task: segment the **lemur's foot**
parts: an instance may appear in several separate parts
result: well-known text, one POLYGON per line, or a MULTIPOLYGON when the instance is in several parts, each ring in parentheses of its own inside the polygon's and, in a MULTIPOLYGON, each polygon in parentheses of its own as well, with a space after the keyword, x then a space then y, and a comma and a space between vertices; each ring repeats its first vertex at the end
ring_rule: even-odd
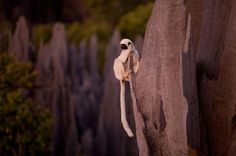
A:
POLYGON ((128 71, 127 69, 125 76, 125 80, 128 80, 132 72, 133 71, 129 69, 128 71))

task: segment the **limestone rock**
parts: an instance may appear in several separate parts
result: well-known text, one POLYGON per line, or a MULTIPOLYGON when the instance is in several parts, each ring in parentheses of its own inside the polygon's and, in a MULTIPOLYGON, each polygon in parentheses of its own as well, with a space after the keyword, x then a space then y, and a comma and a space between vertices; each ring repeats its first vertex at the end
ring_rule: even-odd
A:
MULTIPOLYGON (((138 107, 144 121, 144 128, 135 130, 141 134, 137 137, 140 155, 186 156, 184 155, 205 156, 211 155, 218 156, 235 155, 235 122, 236 106, 234 93, 236 90, 235 86, 236 74, 235 66, 232 63, 236 61, 235 54, 236 48, 234 43, 236 34, 235 27, 236 18, 235 17, 235 0, 224 2, 219 0, 212 2, 212 0, 207 0, 201 3, 198 1, 187 1, 179 0, 175 1, 167 0, 161 0, 155 2, 154 8, 147 27, 143 48, 140 69, 136 81, 136 88, 138 107), (147 144, 147 148, 141 144, 147 144)), ((137 119, 136 124, 141 123, 137 119)))
POLYGON ((29 34, 29 30, 28 28, 26 19, 24 17, 20 17, 17 23, 16 29, 13 36, 12 40, 10 42, 9 48, 8 50, 10 54, 11 55, 15 58, 20 61, 25 62, 30 60, 30 47, 29 34))

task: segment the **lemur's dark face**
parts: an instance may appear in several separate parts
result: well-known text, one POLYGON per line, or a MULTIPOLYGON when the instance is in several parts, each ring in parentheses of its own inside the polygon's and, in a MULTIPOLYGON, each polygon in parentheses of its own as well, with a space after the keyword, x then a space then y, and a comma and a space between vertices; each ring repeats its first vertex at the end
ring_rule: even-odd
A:
POLYGON ((126 44, 121 44, 121 49, 125 50, 129 48, 128 47, 126 44))
POLYGON ((122 39, 120 43, 121 47, 122 50, 127 50, 128 49, 132 50, 132 42, 128 39, 124 39, 123 40, 122 39))

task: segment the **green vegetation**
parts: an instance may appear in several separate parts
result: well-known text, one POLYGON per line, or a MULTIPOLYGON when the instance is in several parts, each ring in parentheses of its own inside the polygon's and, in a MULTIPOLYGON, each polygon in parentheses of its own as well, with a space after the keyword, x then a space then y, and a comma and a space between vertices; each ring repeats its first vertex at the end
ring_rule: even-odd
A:
POLYGON ((133 10, 124 15, 121 19, 118 25, 118 28, 121 32, 123 36, 126 36, 132 39, 134 39, 138 34, 140 35, 144 35, 146 27, 147 22, 151 13, 153 5, 153 3, 148 3, 145 5, 141 5, 136 8, 133 10))
POLYGON ((1 40, 0 47, 0 51, 7 51, 9 44, 10 32, 11 34, 12 27, 10 23, 6 21, 1 21, 0 24, 0 42, 1 40))
MULTIPOLYGON (((146 0, 111 0, 113 1, 105 0, 86 0, 85 3, 87 7, 87 10, 89 10, 89 12, 94 19, 101 19, 105 20, 114 25, 116 25, 120 18, 122 16, 128 12, 132 10, 138 5, 144 4, 148 1, 146 0)), ((149 1, 151 0, 147 0, 149 1)))
POLYGON ((33 42, 34 46, 39 47, 40 43, 41 42, 45 43, 49 42, 50 38, 51 40, 52 33, 52 29, 50 25, 36 25, 35 27, 34 25, 32 32, 33 30, 33 42))
POLYGON ((7 30, 11 30, 12 29, 12 25, 7 21, 1 21, 0 24, 0 30, 1 32, 7 30))
POLYGON ((111 29, 108 23, 104 21, 88 21, 88 22, 81 24, 83 23, 75 22, 70 24, 66 24, 66 29, 68 42, 71 43, 75 43, 78 45, 83 40, 88 40, 92 35, 97 34, 101 40, 107 40, 109 37, 110 32, 111 34, 111 29))
POLYGON ((52 124, 52 118, 49 110, 33 103, 32 99, 28 95, 30 90, 33 86, 36 73, 34 72, 31 64, 27 64, 19 63, 14 60, 5 54, 1 54, 0 57, 0 124, 0 155, 3 156, 15 155, 19 156, 32 155, 50 155, 49 144, 50 144, 52 124))

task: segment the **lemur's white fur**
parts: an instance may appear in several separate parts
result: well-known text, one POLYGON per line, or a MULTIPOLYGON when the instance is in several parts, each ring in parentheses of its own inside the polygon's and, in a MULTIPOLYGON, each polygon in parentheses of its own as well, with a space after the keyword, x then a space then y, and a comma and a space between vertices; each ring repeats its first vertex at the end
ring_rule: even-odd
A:
POLYGON ((139 67, 140 62, 139 61, 139 56, 138 52, 135 48, 131 40, 127 39, 123 39, 120 43, 122 50, 120 55, 115 59, 114 63, 113 68, 115 75, 115 76, 120 82, 120 89, 121 87, 120 94, 120 98, 121 116, 121 121, 124 129, 129 137, 133 137, 134 135, 128 124, 126 116, 125 99, 125 81, 129 81, 129 77, 131 73, 137 74, 139 67), (127 69, 128 65, 127 66, 127 61, 130 55, 131 53, 133 57, 132 61, 133 59, 132 65, 133 63, 133 69, 127 69))

